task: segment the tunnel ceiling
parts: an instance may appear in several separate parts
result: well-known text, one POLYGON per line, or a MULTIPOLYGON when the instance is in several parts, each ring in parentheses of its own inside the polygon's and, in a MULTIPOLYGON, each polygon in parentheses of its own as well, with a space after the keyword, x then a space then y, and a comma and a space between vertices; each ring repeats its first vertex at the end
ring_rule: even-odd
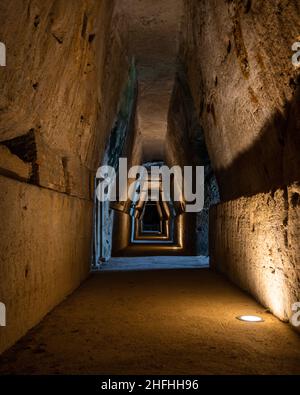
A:
POLYGON ((173 88, 179 42, 180 25, 183 9, 183 0, 147 0, 143 1, 137 0, 119 0, 118 5, 118 11, 125 15, 129 25, 129 53, 136 58, 139 78, 139 92, 137 110, 138 127, 142 136, 144 160, 155 160, 164 158, 164 142, 167 130, 167 117, 171 93, 173 88))

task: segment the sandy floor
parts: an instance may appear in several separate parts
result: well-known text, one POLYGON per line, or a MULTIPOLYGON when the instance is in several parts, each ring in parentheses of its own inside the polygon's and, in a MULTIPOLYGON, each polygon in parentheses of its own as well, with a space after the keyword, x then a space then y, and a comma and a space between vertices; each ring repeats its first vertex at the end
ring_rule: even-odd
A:
POLYGON ((252 374, 300 374, 300 337, 287 326, 266 312, 247 295, 243 293, 219 276, 206 269, 189 269, 189 270, 106 272, 95 274, 78 290, 45 318, 41 324, 0 358, 0 373, 42 374, 80 373, 111 374, 252 374), (265 319, 265 323, 253 324, 240 322, 234 318, 241 314, 259 314, 265 319))

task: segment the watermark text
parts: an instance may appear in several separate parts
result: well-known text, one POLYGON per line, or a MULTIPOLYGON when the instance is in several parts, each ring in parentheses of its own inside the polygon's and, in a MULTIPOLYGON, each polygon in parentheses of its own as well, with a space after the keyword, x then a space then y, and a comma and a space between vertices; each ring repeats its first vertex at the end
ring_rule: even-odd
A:
POLYGON ((118 179, 114 168, 106 165, 99 168, 96 177, 98 181, 96 192, 97 199, 102 202, 107 201, 113 202, 118 201, 126 202, 129 198, 134 204, 140 201, 144 202, 149 200, 156 201, 161 200, 167 202, 185 202, 185 212, 198 212, 202 210, 204 205, 204 166, 184 166, 183 169, 179 166, 174 166, 170 168, 167 166, 151 166, 150 169, 143 166, 133 166, 128 170, 126 158, 119 158, 119 168, 118 179))

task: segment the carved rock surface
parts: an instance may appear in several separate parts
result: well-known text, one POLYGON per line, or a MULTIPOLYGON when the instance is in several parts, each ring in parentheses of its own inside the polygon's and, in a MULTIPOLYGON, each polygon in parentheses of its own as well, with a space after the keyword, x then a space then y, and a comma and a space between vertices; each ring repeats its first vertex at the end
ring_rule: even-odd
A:
POLYGON ((231 278, 236 283, 256 297, 259 301, 281 319, 286 320, 290 319, 292 314, 292 305, 300 300, 300 252, 299 248, 300 232, 300 190, 299 185, 292 185, 287 188, 278 190, 274 193, 259 194, 252 197, 242 198, 224 203, 213 207, 210 214, 210 247, 212 267, 221 271, 231 278))
POLYGON ((298 39, 300 28, 300 8, 299 1, 271 1, 255 0, 249 1, 185 0, 181 54, 199 118, 203 128, 209 153, 219 184, 221 197, 226 200, 268 191, 299 180, 300 156, 300 106, 299 83, 300 69, 293 66, 291 45, 298 39))

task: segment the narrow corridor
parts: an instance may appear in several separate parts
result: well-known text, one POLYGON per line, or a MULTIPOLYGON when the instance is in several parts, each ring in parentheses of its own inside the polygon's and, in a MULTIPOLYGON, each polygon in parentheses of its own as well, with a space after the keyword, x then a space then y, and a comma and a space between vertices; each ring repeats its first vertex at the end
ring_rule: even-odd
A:
POLYGON ((281 322, 248 296, 221 276, 206 269, 175 269, 177 270, 112 271, 93 274, 74 294, 70 296, 49 314, 36 328, 32 330, 10 350, 1 357, 0 373, 27 374, 187 374, 273 374, 280 372, 284 374, 300 374, 300 338, 288 325, 281 322), (257 324, 238 321, 235 317, 244 314, 253 314, 261 316, 265 321, 257 324))
POLYGON ((0 0, 0 370, 0 374, 146 374, 300 374, 300 4, 298 0, 0 0), (249 323, 238 319, 242 315, 259 316, 263 321, 249 323))

